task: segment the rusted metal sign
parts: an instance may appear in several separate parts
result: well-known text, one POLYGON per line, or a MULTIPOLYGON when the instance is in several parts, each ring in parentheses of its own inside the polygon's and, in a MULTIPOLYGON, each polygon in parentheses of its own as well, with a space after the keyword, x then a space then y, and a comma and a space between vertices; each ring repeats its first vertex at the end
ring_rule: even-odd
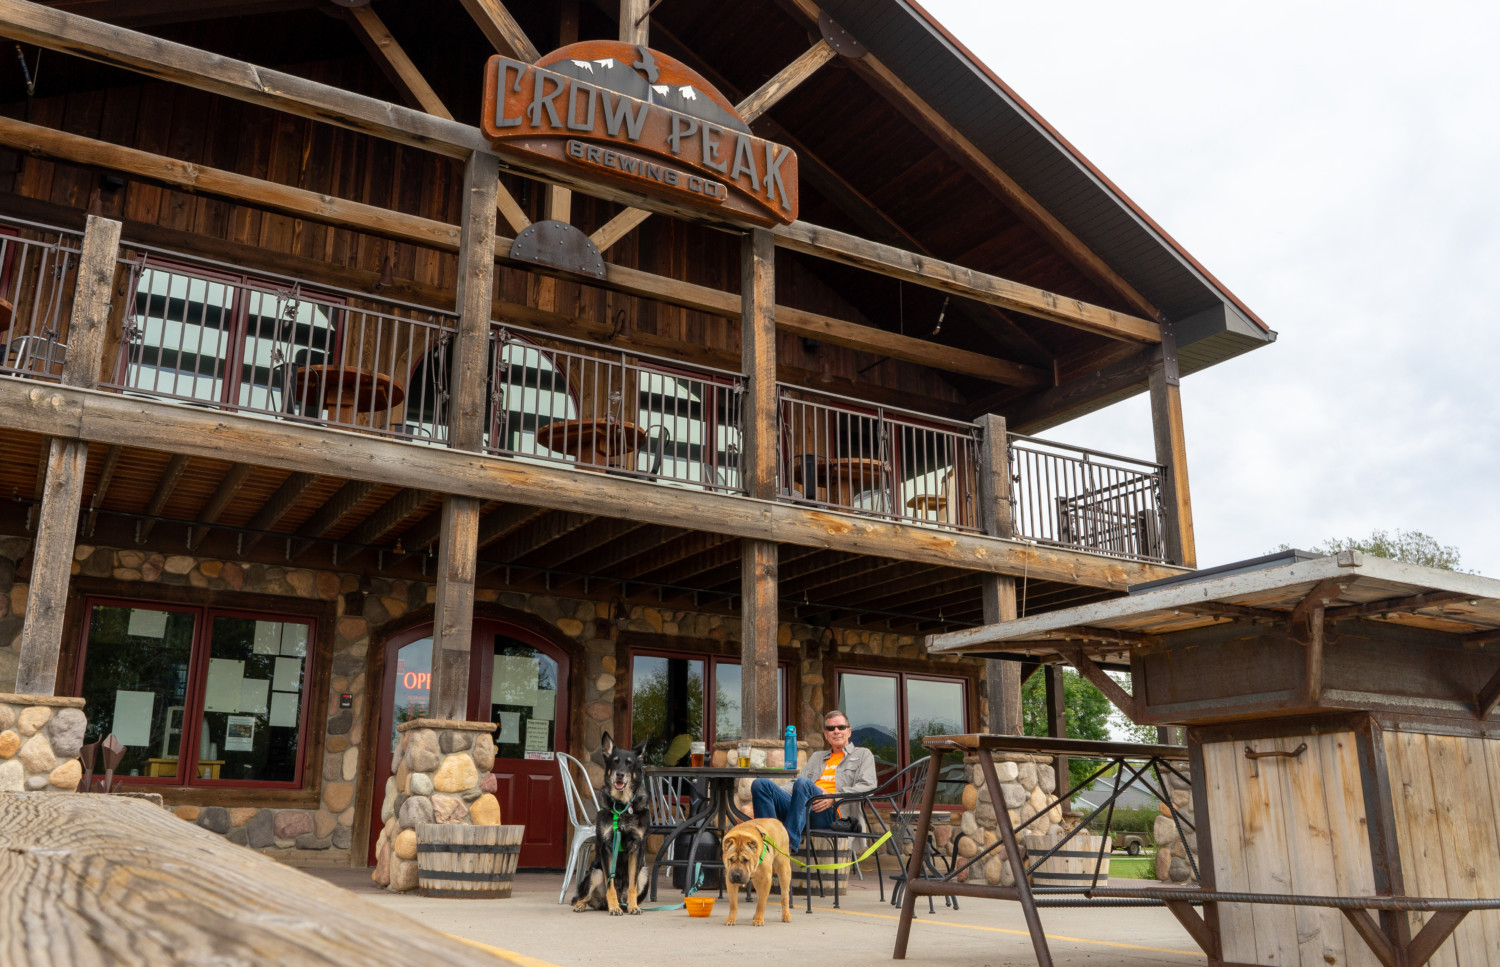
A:
POLYGON ((731 104, 696 72, 670 57, 642 46, 612 41, 590 41, 570 45, 543 56, 534 65, 501 56, 491 57, 486 68, 482 129, 498 151, 585 173, 591 179, 609 182, 681 205, 720 213, 729 220, 760 225, 787 224, 798 218, 797 159, 792 149, 754 136, 731 104))

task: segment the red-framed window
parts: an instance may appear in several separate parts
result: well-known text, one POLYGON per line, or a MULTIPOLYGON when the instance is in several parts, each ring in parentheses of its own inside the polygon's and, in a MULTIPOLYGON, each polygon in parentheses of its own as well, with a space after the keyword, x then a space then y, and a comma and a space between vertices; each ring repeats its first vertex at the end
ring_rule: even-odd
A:
MULTIPOLYGON (((866 669, 837 668, 838 706, 850 720, 852 744, 870 749, 874 754, 881 779, 929 754, 920 742, 924 736, 969 733, 968 680, 961 677, 866 669)), ((943 780, 938 789, 939 802, 958 803, 963 786, 961 753, 945 753, 941 765, 943 780)))
MULTIPOLYGON (((630 703, 631 729, 628 741, 632 745, 646 740, 646 763, 654 765, 686 764, 687 741, 704 741, 712 748, 713 743, 737 738, 742 734, 740 701, 742 680, 740 661, 706 654, 650 649, 630 651, 630 703)), ((788 705, 787 687, 788 671, 786 663, 777 663, 777 729, 785 728, 788 705)))
POLYGON ((89 710, 88 742, 114 734, 126 748, 115 775, 137 781, 187 785, 293 788, 301 786, 311 696, 310 679, 317 631, 315 620, 302 616, 96 597, 89 597, 76 688, 89 710))

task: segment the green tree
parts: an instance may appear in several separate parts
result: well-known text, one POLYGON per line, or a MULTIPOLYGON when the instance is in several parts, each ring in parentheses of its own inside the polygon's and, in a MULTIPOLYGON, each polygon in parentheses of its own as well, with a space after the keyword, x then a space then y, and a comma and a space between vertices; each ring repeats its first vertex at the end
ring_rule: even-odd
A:
MULTIPOLYGON (((1114 707, 1100 690, 1074 670, 1064 668, 1062 672, 1065 704, 1065 723, 1068 737, 1103 741, 1110 739, 1109 722, 1114 707)), ((1048 735, 1048 712, 1046 700, 1045 675, 1040 672, 1029 677, 1022 687, 1022 704, 1023 730, 1026 735, 1043 736, 1048 735)), ((1069 769, 1072 784, 1082 781, 1098 767, 1098 763, 1070 758, 1069 769)))
MULTIPOLYGON (((1394 534, 1378 529, 1365 538, 1331 539, 1311 549, 1317 553, 1331 555, 1347 549, 1396 561, 1456 571, 1460 569, 1460 552, 1456 546, 1440 544, 1435 538, 1421 531, 1409 530, 1396 530, 1394 534)), ((1277 550, 1289 550, 1289 545, 1282 544, 1277 550)))

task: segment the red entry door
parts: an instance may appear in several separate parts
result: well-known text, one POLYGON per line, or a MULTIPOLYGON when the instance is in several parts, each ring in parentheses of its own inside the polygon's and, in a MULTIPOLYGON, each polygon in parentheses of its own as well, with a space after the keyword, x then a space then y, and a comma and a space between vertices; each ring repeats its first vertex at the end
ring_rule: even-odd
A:
MULTIPOLYGON (((473 628, 468 716, 472 721, 494 721, 497 756, 493 768, 503 824, 526 826, 518 865, 523 868, 562 868, 566 862, 566 807, 554 752, 567 749, 567 725, 569 662, 566 651, 524 630, 493 621, 478 620, 473 628)), ((432 647, 431 626, 408 632, 389 641, 382 704, 382 733, 389 741, 378 746, 370 854, 373 863, 375 841, 383 825, 380 816, 387 780, 392 773, 392 754, 399 743, 397 723, 425 715, 429 698, 432 647)))

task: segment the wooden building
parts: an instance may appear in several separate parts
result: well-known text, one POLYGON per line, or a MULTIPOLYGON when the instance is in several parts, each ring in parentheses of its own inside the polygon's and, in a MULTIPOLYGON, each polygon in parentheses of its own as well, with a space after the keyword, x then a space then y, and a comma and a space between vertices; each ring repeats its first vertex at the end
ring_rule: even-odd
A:
POLYGON ((1017 664, 926 655, 920 637, 1105 598, 1196 564, 1178 378, 1274 340, 1272 332, 920 7, 892 0, 751 0, 735 5, 609 0, 0 1, 0 33, 20 50, 0 63, 0 690, 85 698, 91 733, 122 738, 128 786, 157 790, 184 816, 297 863, 364 863, 380 819, 395 723, 414 715, 498 723, 493 780, 506 820, 529 826, 522 866, 562 865, 555 750, 591 757, 606 730, 661 756, 675 737, 776 739, 788 723, 816 745, 824 709, 839 704, 887 765, 906 764, 917 734, 1007 728, 1019 721, 1017 664), (1090 452, 1033 434, 1142 391, 1150 393, 1156 452, 1126 457, 1090 452))

